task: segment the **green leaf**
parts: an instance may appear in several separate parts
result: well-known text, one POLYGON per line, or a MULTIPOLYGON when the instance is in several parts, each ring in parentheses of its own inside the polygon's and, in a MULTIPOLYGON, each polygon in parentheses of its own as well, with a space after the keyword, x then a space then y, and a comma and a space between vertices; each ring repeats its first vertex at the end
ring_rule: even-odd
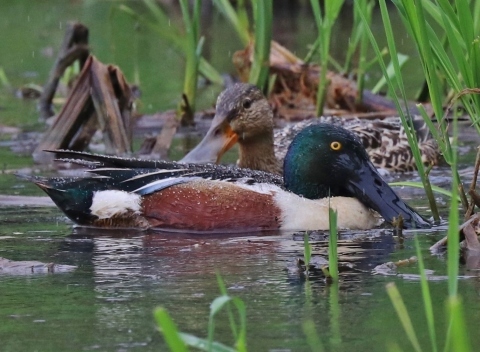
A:
MULTIPOLYGON (((407 181, 400 181, 398 182, 390 182, 389 185, 393 187, 405 187, 403 186, 418 188, 424 188, 424 186, 421 182, 407 181)), ((434 185, 432 185, 432 190, 437 193, 442 194, 449 197, 450 199, 453 196, 451 191, 442 188, 434 185)), ((457 200, 460 200, 459 196, 457 200)))
POLYGON ((170 351, 175 352, 187 352, 188 350, 184 342, 181 337, 175 324, 165 309, 160 307, 160 308, 155 309, 154 314, 155 320, 158 326, 164 337, 166 342, 169 347, 170 351))
POLYGON ((208 340, 201 338, 195 336, 190 334, 184 333, 180 333, 181 340, 187 345, 199 349, 203 351, 216 352, 239 352, 235 349, 227 346, 221 343, 217 342, 212 342, 210 345, 208 340))
MULTIPOLYGON (((375 94, 379 93, 382 88, 387 84, 386 79, 383 75, 374 87, 373 87, 371 91, 375 94)), ((393 80, 396 74, 394 67, 392 62, 390 62, 386 70, 387 70, 387 74, 389 78, 389 79, 393 80)), ((409 56, 398 53, 398 57, 399 67, 402 68, 409 58, 409 56)))
POLYGON ((469 339, 467 332, 468 331, 466 321, 464 317, 463 306, 460 298, 455 296, 456 297, 450 297, 447 302, 447 306, 449 314, 450 321, 451 341, 451 348, 447 345, 445 349, 446 350, 465 352, 472 351, 470 346, 469 339))
POLYGON ((406 334, 415 351, 421 352, 421 348, 409 315, 402 298, 395 284, 394 283, 390 283, 386 285, 387 292, 395 309, 403 327, 406 334))

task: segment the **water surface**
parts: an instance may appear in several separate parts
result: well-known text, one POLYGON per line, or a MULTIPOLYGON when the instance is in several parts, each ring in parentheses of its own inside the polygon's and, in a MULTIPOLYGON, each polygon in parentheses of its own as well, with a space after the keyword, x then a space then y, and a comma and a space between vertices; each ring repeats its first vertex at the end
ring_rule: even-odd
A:
MULTIPOLYGON (((294 270, 296 259, 303 257, 303 236, 289 233, 271 233, 203 236, 179 233, 89 230, 74 228, 58 209, 52 207, 0 206, 0 257, 16 260, 30 260, 77 266, 74 272, 36 275, 0 275, 0 339, 2 351, 165 351, 166 347, 153 322, 152 310, 160 305, 168 309, 181 331, 206 337, 210 302, 219 295, 216 272, 225 280, 229 294, 242 298, 247 306, 248 346, 250 351, 309 351, 301 326, 305 320, 312 319, 327 350, 384 351, 389 343, 397 343, 405 350, 411 349, 385 291, 385 283, 395 282, 402 293, 423 347, 428 351, 429 347, 416 264, 405 265, 397 276, 374 275, 371 270, 378 264, 410 258, 415 252, 411 232, 402 240, 381 229, 364 240, 343 236, 339 247, 342 272, 338 290, 326 284, 322 275, 318 270, 307 280, 303 274, 294 270)), ((183 64, 181 56, 154 35, 117 9, 123 2, 139 11, 145 11, 138 1, 37 1, 0 2, 0 28, 5 35, 0 36, 2 51, 1 65, 14 88, 29 83, 44 84, 69 20, 80 20, 89 27, 92 52, 103 61, 119 65, 129 81, 140 85, 142 92, 139 109, 143 114, 176 107, 183 82, 183 64)), ((276 2, 275 38, 303 58, 314 39, 315 27, 306 4, 292 8, 276 2)), ((206 37, 205 54, 221 72, 234 73, 230 60, 232 53, 242 47, 233 32, 218 13, 211 11, 202 24, 206 37)), ((432 270, 430 284, 438 327, 437 335, 441 344, 445 332, 446 267, 445 257, 431 255, 428 248, 445 234, 444 228, 418 234, 427 269, 432 270)), ((46 126, 38 123, 35 102, 17 99, 12 91, 4 89, 0 91, 0 123, 20 126, 27 130, 42 131, 46 126)), ((12 174, 15 170, 33 166, 29 155, 18 157, 4 145, 1 149, 0 195, 43 195, 33 184, 15 178, 12 174)), ((480 324, 479 289, 477 271, 460 264, 460 275, 473 277, 460 279, 459 289, 466 307, 465 314, 473 347, 480 342, 474 328, 480 324)), ((347 8, 337 29, 332 55, 342 57, 351 26, 351 11, 347 8)), ((466 126, 462 132, 461 167, 471 165, 478 140, 466 126)), ((428 208, 422 190, 397 189, 403 197, 428 218, 428 208)), ((227 316, 220 313, 215 338, 232 345, 227 316)), ((199 107, 211 106, 220 87, 208 87, 200 90, 199 107)), ((403 53, 414 53, 395 15, 393 19, 403 53)), ((414 55, 407 67, 410 87, 418 87, 418 64, 414 55)), ((446 167, 434 171, 434 183, 449 188, 451 178, 446 167)), ((315 236, 313 257, 327 257, 326 239, 315 236)), ((382 31, 378 12, 374 11, 374 30, 377 35, 382 31)), ((439 195, 443 217, 448 213, 448 199, 439 195)), ((181 24, 179 16, 172 16, 172 25, 181 24)), ((406 174, 402 179, 416 179, 416 174, 406 174)), ((35 165, 33 172, 48 173, 35 165)), ((372 87, 376 81, 374 72, 369 83, 372 87)))

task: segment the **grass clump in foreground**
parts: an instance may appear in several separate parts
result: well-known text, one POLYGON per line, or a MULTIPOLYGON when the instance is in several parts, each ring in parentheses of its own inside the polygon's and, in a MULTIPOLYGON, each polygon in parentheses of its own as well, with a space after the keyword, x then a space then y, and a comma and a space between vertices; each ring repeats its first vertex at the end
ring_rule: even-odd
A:
MULTIPOLYGON (((393 0, 410 35, 416 45, 424 72, 432 105, 439 126, 435 126, 422 105, 417 105, 432 134, 437 141, 446 161, 450 165, 453 176, 449 216, 448 241, 448 295, 447 302, 448 326, 444 351, 471 351, 468 339, 461 300, 458 294, 459 252, 459 187, 460 183, 457 161, 457 122, 454 115, 452 141, 448 133, 448 127, 443 108, 444 102, 450 100, 450 106, 459 98, 480 135, 478 123, 480 96, 470 96, 464 92, 480 86, 480 64, 480 41, 474 40, 472 29, 480 27, 480 5, 474 4, 475 11, 471 12, 469 1, 459 0, 450 2, 441 0, 435 2, 428 0, 393 0), (449 92, 448 96, 443 95, 442 87, 449 92), (434 30, 432 22, 442 30, 434 30), (476 17, 472 18, 472 12, 476 17)), ((438 220, 438 214, 428 176, 419 158, 417 141, 408 111, 404 112, 400 104, 401 100, 406 107, 407 101, 391 24, 385 0, 380 0, 379 3, 395 74, 395 79, 388 78, 386 67, 381 58, 381 54, 372 32, 368 31, 370 39, 399 112, 417 163, 417 167, 429 200, 434 217, 438 220)), ((432 351, 438 351, 439 345, 433 312, 433 306, 422 257, 417 238, 415 239, 421 280, 422 295, 432 351)), ((394 283, 389 283, 386 289, 409 341, 415 351, 423 351, 417 337, 409 315, 402 298, 394 283)), ((398 346, 394 345, 389 350, 398 351, 398 346)), ((361 13, 362 21, 367 22, 366 16, 361 13)), ((463 194, 460 199, 467 199, 463 194)))
POLYGON ((211 303, 208 325, 208 338, 200 338, 190 334, 180 332, 175 324, 166 310, 162 307, 155 309, 154 314, 155 320, 159 329, 162 333, 171 352, 181 352, 188 351, 188 347, 193 347, 202 351, 221 352, 247 352, 246 335, 246 308, 244 303, 239 297, 232 297, 228 295, 223 281, 217 273, 217 281, 222 295, 218 297, 211 303), (234 348, 225 345, 219 342, 214 341, 215 317, 218 313, 225 309, 227 312, 232 334, 235 340, 234 348), (232 306, 235 308, 238 315, 238 323, 232 311, 232 306))

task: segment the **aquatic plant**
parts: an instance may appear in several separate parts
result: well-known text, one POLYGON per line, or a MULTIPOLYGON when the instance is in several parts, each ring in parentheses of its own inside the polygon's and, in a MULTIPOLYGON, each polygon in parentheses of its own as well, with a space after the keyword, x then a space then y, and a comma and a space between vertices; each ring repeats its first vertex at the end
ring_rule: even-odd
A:
POLYGON ((309 271, 309 266, 311 258, 312 246, 309 242, 309 233, 307 230, 304 235, 304 256, 305 272, 308 277, 309 271))
POLYGON ((329 254, 328 256, 329 264, 329 272, 331 280, 338 281, 338 253, 337 244, 338 240, 337 221, 337 213, 338 212, 329 207, 329 246, 328 250, 329 254))
POLYGON ((334 24, 343 5, 344 0, 333 0, 324 2, 324 12, 323 14, 318 0, 311 0, 311 3, 318 32, 319 49, 320 57, 320 63, 319 84, 317 92, 316 109, 316 116, 320 116, 323 115, 323 108, 325 103, 327 88, 329 84, 327 77, 327 68, 329 60, 330 43, 332 30, 334 24))
POLYGON ((0 83, 3 87, 7 89, 11 89, 11 85, 9 80, 8 79, 6 74, 4 68, 0 66, 0 83))
MULTIPOLYGON (((459 202, 458 191, 459 187, 454 177, 452 185, 451 200, 449 214, 447 259, 448 287, 447 309, 448 313, 448 327, 446 333, 445 351, 471 351, 468 338, 461 300, 458 294, 458 280, 460 247, 459 244, 459 214, 458 210, 459 202)), ((428 284, 425 268, 418 239, 415 235, 415 243, 417 255, 423 302, 431 344, 431 350, 435 352, 439 349, 436 331, 435 320, 433 312, 433 305, 428 284)), ((387 292, 390 298, 410 342, 413 348, 417 351, 422 351, 412 323, 400 293, 393 282, 387 285, 387 292)), ((458 138, 457 124, 454 120, 453 129, 452 148, 453 152, 452 159, 452 168, 457 169, 457 154, 456 149, 458 138)))
POLYGON ((255 0, 253 2, 255 27, 254 38, 254 55, 252 65, 249 76, 249 83, 257 85, 264 93, 268 93, 267 85, 269 76, 270 64, 270 50, 272 35, 273 7, 273 0, 255 0))
POLYGON ((348 45, 347 56, 345 63, 346 66, 343 72, 350 72, 353 55, 358 45, 358 65, 356 74, 357 78, 357 103, 361 103, 363 100, 363 93, 365 85, 365 77, 368 64, 367 61, 367 50, 369 42, 368 39, 367 29, 371 24, 372 10, 374 6, 374 2, 370 0, 356 0, 358 5, 354 9, 354 26, 352 31, 353 43, 348 45), (365 15, 366 22, 363 22, 360 17, 360 11, 365 15))
MULTIPOLYGON (((395 43, 393 35, 393 31, 388 13, 386 7, 385 1, 380 0, 380 6, 389 50, 395 73, 394 77, 389 76, 387 68, 376 40, 371 30, 367 27, 367 32, 373 49, 377 57, 381 70, 390 90, 393 94, 393 99, 406 133, 409 145, 414 156, 418 172, 427 196, 434 219, 437 221, 439 220, 439 215, 435 199, 433 193, 428 175, 428 171, 424 168, 422 161, 417 139, 411 116, 407 108, 405 111, 401 106, 408 106, 408 102, 405 89, 403 82, 395 43)), ((368 23, 364 13, 360 10, 360 16, 365 23, 368 23)))
POLYGON ((200 338, 190 334, 180 332, 166 310, 163 307, 155 308, 154 315, 157 326, 162 333, 171 352, 181 352, 188 351, 187 346, 193 347, 204 351, 215 352, 247 352, 246 333, 246 308, 244 303, 239 297, 232 297, 228 295, 223 281, 217 273, 217 281, 222 294, 211 302, 210 309, 207 338, 200 338), (215 316, 224 309, 227 309, 231 330, 235 340, 234 348, 225 345, 219 342, 214 341, 215 321, 215 316), (239 323, 238 325, 231 310, 231 305, 236 309, 238 316, 239 323))
MULTIPOLYGON (((457 186, 454 184, 452 188, 452 199, 450 208, 448 238, 448 270, 448 297, 447 301, 448 321, 448 328, 446 334, 446 340, 444 350, 459 351, 471 351, 468 338, 465 320, 463 314, 463 307, 458 292, 459 242, 459 233, 458 228, 459 224, 458 207, 457 186)), ((415 243, 417 254, 423 302, 431 344, 431 350, 435 352, 439 349, 436 331, 432 300, 426 275, 422 255, 417 237, 415 235, 415 243)), ((393 282, 387 285, 387 292, 390 298, 400 320, 404 330, 413 348, 417 351, 422 351, 411 320, 400 293, 393 282)))
POLYGON ((231 25, 237 34, 242 44, 246 46, 250 43, 251 37, 249 26, 249 21, 246 6, 245 0, 241 0, 236 2, 236 9, 229 0, 213 0, 213 2, 221 13, 225 16, 227 20, 231 25))
POLYGON ((190 15, 189 4, 188 0, 179 0, 181 7, 186 33, 187 42, 186 51, 186 64, 184 80, 183 94, 178 109, 179 120, 185 125, 192 125, 195 111, 195 104, 198 76, 198 70, 204 38, 199 38, 200 24, 200 0, 195 0, 193 6, 193 13, 190 15))
MULTIPOLYGON (((423 106, 419 106, 420 112, 429 126, 430 131, 438 143, 446 162, 450 165, 455 182, 460 185, 460 180, 454 159, 455 155, 451 145, 448 133, 448 123, 445 116, 454 104, 461 103, 477 131, 480 135, 480 97, 476 88, 480 86, 480 41, 478 37, 480 30, 480 3, 466 0, 447 1, 443 0, 437 1, 414 1, 394 0, 403 22, 416 46, 425 76, 430 100, 437 120, 436 127, 427 115, 423 106), (448 106, 447 111, 443 109, 444 104, 448 106)), ((467 199, 461 191, 461 199, 467 199)), ((468 207, 464 200, 464 208, 468 207)))
POLYGON ((178 28, 171 25, 171 22, 167 15, 156 1, 152 0, 143 0, 143 3, 153 18, 153 20, 146 16, 142 16, 126 5, 122 4, 118 6, 118 10, 129 15, 137 21, 159 35, 162 39, 167 41, 174 48, 183 54, 186 61, 182 99, 180 101, 178 109, 179 120, 185 125, 192 124, 194 115, 198 76, 200 74, 213 83, 223 84, 223 79, 220 74, 201 54, 204 41, 203 37, 200 37, 200 0, 195 0, 191 10, 188 0, 179 0, 183 18, 185 34, 178 28))
POLYGON ((253 11, 253 28, 250 27, 245 1, 238 1, 235 9, 229 0, 213 0, 218 9, 226 18, 235 30, 243 45, 248 46, 253 39, 254 48, 254 52, 252 64, 249 75, 248 82, 257 86, 266 94, 268 92, 270 51, 272 36, 273 4, 273 0, 251 0, 253 11))

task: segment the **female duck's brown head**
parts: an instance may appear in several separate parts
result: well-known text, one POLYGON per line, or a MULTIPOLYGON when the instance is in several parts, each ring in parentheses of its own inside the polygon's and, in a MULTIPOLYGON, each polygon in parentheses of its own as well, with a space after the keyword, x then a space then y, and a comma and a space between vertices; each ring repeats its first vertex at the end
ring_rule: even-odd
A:
POLYGON ((218 162, 224 153, 238 142, 240 147, 239 166, 276 173, 281 173, 280 164, 275 156, 273 146, 273 113, 267 100, 259 89, 255 85, 239 83, 232 86, 223 91, 218 97, 215 116, 210 128, 202 141, 180 161, 185 162, 218 162))

